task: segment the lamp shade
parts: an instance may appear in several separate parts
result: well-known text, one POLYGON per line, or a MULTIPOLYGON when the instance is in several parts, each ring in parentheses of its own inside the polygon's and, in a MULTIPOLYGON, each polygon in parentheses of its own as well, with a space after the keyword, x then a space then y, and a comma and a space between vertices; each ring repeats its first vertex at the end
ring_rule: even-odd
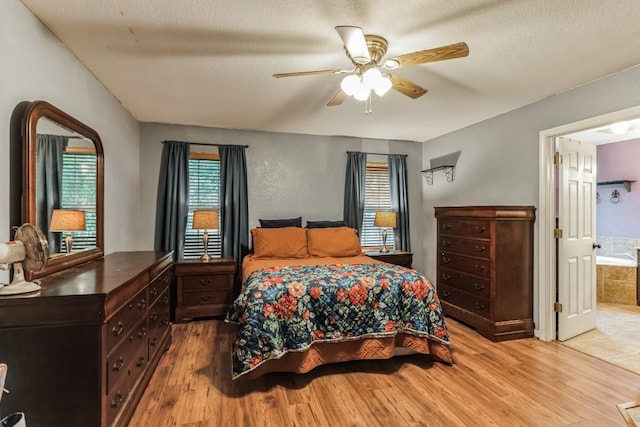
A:
POLYGON ((193 220, 192 229, 215 229, 219 227, 219 214, 217 210, 195 210, 193 216, 193 220))
POLYGON ((54 232, 86 230, 86 226, 85 211, 78 210, 56 209, 53 211, 51 221, 49 227, 49 231, 54 232))
POLYGON ((376 211, 374 221, 374 226, 383 227, 387 227, 396 228, 396 212, 388 211, 376 211))

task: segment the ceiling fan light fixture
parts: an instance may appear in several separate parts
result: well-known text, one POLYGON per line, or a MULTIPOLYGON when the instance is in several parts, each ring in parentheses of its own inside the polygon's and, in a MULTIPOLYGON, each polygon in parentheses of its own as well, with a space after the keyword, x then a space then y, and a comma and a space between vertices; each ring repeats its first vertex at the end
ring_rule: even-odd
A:
POLYGON ((369 88, 374 89, 378 85, 378 81, 382 79, 382 74, 378 69, 374 67, 375 68, 370 68, 364 72, 363 77, 363 81, 369 88))
POLYGON ((617 135, 623 134, 627 132, 630 128, 630 123, 627 121, 620 121, 622 122, 617 122, 610 125, 610 128, 611 132, 617 135))
POLYGON ((359 76, 351 74, 345 77, 342 81, 340 86, 342 91, 349 96, 353 96, 356 91, 360 85, 360 80, 359 76))
POLYGON ((374 88, 375 93, 379 96, 381 97, 387 93, 391 88, 392 87, 392 83, 388 76, 381 76, 379 80, 376 82, 376 86, 374 88))
POLYGON ((365 84, 363 83, 358 85, 358 87, 354 93, 353 96, 356 100, 363 101, 367 100, 369 98, 371 89, 365 84))
POLYGON ((399 67, 399 63, 397 60, 393 59, 387 59, 384 63, 384 67, 388 69, 395 69, 399 67))

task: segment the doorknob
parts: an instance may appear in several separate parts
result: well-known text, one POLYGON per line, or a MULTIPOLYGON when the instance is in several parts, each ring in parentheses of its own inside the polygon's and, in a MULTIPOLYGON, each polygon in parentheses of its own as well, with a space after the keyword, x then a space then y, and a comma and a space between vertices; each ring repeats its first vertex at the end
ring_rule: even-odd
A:
POLYGON ((601 245, 596 243, 593 243, 592 245, 593 249, 597 249, 596 248, 600 249, 601 247, 601 245))

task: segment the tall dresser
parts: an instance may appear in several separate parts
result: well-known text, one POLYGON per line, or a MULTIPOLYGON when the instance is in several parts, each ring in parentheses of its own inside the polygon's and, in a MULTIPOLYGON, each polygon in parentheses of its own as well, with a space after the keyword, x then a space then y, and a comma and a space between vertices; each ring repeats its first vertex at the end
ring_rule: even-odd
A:
POLYGON ((533 336, 533 226, 535 219, 535 208, 531 206, 472 206, 468 207, 435 207, 437 222, 437 290, 445 314, 472 326, 482 335, 494 341, 499 341, 533 336))
POLYGON ((2 413, 24 412, 28 426, 126 426, 163 352, 171 344, 169 287, 172 262, 172 253, 144 252, 121 252, 44 277, 41 290, 34 295, 29 294, 0 298, 0 361, 8 364, 6 387, 12 392, 2 397, 2 413))

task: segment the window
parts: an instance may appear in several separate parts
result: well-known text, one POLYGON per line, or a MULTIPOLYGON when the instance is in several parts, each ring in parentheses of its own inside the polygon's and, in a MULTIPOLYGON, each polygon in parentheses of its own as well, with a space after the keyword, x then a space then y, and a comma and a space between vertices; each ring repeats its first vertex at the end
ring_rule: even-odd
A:
MULTIPOLYGON (((199 258, 204 253, 203 242, 203 236, 204 230, 196 230, 192 229, 194 211, 203 209, 212 210, 219 210, 220 206, 220 163, 218 155, 199 153, 191 153, 189 161, 189 207, 185 237, 185 245, 183 257, 187 259, 199 258)), ((217 230, 209 230, 208 254, 215 258, 221 256, 221 233, 222 223, 217 230)))
MULTIPOLYGON (((382 246, 381 228, 373 225, 376 211, 381 210, 392 210, 391 200, 388 163, 384 162, 367 162, 366 170, 365 193, 365 205, 362 228, 360 234, 361 246, 369 248, 378 248, 382 246)), ((387 237, 387 246, 393 246, 394 241, 393 237, 387 237)))
MULTIPOLYGON (((86 231, 73 231, 73 251, 96 248, 96 175, 96 156, 94 150, 75 149, 69 146, 63 154, 62 177, 62 190, 61 209, 72 209, 85 211, 86 231)), ((65 239, 61 238, 61 252, 66 252, 65 239)))

